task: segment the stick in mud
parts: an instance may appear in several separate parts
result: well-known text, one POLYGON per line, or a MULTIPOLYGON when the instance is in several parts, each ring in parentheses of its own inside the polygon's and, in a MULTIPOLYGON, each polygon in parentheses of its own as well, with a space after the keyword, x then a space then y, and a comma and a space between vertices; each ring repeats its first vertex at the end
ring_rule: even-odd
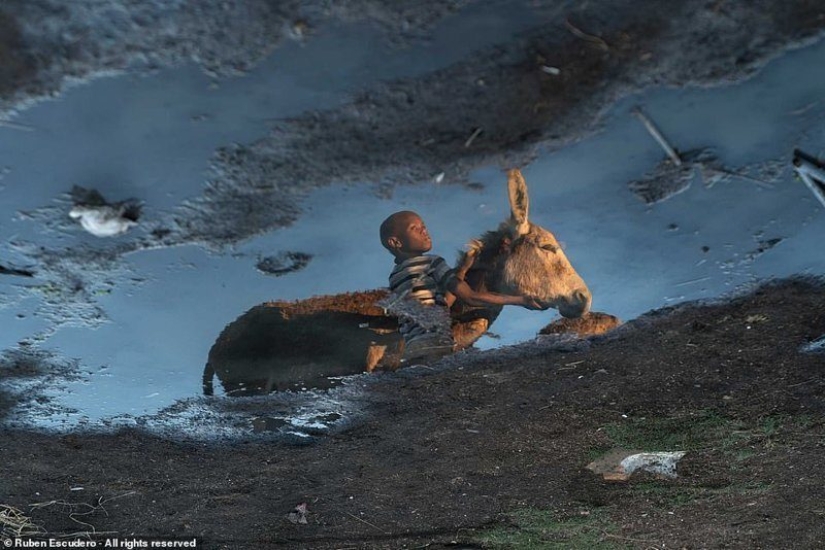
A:
POLYGON ((821 169, 819 160, 797 149, 794 153, 793 163, 794 169, 809 189, 825 208, 825 170, 821 169))
POLYGON ((676 166, 681 166, 682 162, 681 159, 676 151, 668 142, 645 113, 639 107, 635 107, 630 111, 641 120, 645 127, 651 135, 660 145, 676 166))
POLYGON ((587 33, 586 33, 571 23, 569 18, 565 20, 565 24, 569 31, 575 36, 586 41, 594 44, 604 51, 609 51, 610 49, 606 41, 600 37, 587 33))
POLYGON ((0 265, 0 275, 7 275, 27 277, 34 277, 34 272, 32 271, 19 269, 6 267, 7 266, 0 265))
POLYGON ((474 131, 470 136, 465 142, 464 145, 465 148, 469 148, 472 144, 475 139, 482 133, 483 129, 479 127, 474 130, 474 131))

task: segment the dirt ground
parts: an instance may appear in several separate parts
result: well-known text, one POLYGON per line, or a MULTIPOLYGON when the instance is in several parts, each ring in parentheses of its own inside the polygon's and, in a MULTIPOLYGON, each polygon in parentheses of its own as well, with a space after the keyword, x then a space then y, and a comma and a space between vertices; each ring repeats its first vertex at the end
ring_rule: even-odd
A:
POLYGON ((6 429, 1 436, 3 504, 18 509, 51 536, 93 531, 92 540, 133 536, 197 538, 199 548, 817 548, 825 544, 823 448, 825 444, 823 354, 800 351, 825 334, 825 280, 797 279, 764 285, 749 295, 713 305, 689 305, 651 313, 608 334, 588 340, 553 340, 451 357, 429 369, 381 375, 368 387, 365 419, 350 427, 301 446, 264 440, 227 443, 182 443, 130 429, 107 435, 52 436, 6 429), (606 481, 584 466, 614 448, 657 451, 686 450, 673 480, 640 473, 623 482, 606 481), (306 503, 306 515, 292 511, 306 503))

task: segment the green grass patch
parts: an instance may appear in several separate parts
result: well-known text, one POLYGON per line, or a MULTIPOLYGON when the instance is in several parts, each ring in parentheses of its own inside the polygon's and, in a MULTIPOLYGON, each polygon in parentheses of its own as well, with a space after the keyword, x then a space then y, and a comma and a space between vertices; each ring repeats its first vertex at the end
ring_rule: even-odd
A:
POLYGON ((706 497, 706 490, 699 488, 677 486, 652 482, 646 482, 642 483, 635 483, 628 486, 628 491, 642 495, 647 499, 667 508, 673 508, 689 504, 706 497))
POLYGON ((549 511, 530 508, 514 512, 508 515, 509 525, 489 529, 475 534, 474 540, 489 549, 552 550, 612 550, 630 548, 617 537, 611 540, 611 535, 617 531, 616 525, 611 524, 603 512, 595 512, 586 516, 567 518, 561 518, 549 511))
POLYGON ((719 496, 732 495, 757 495, 767 493, 770 489, 772 484, 758 481, 751 481, 743 483, 735 483, 722 487, 680 486, 667 483, 648 482, 634 483, 627 486, 628 492, 641 495, 648 500, 654 502, 660 507, 675 508, 691 504, 698 501, 706 501, 719 496))
POLYGON ((743 448, 735 453, 734 457, 737 462, 742 462, 752 457, 756 454, 755 450, 750 448, 743 448))
POLYGON ((809 432, 819 426, 810 415, 775 414, 754 419, 750 422, 726 418, 713 411, 702 411, 696 414, 686 416, 655 418, 633 418, 605 425, 602 429, 612 442, 589 450, 586 459, 590 462, 602 457, 611 445, 622 449, 654 452, 659 451, 691 451, 714 450, 719 451, 728 458, 732 469, 736 470, 742 467, 742 463, 758 455, 765 449, 770 449, 780 444, 785 435, 793 436, 794 432, 809 432))
POLYGON ((603 429, 618 447, 646 451, 692 451, 709 448, 728 449, 749 436, 743 432, 739 424, 710 411, 704 411, 699 414, 685 417, 663 418, 646 418, 632 419, 607 425, 603 429))
POLYGON ((793 417, 793 422, 796 428, 803 430, 806 430, 814 426, 814 420, 811 415, 805 414, 801 414, 793 417))
POLYGON ((774 416, 765 417, 762 422, 761 430, 764 436, 769 438, 777 434, 782 426, 786 418, 780 415, 774 416))

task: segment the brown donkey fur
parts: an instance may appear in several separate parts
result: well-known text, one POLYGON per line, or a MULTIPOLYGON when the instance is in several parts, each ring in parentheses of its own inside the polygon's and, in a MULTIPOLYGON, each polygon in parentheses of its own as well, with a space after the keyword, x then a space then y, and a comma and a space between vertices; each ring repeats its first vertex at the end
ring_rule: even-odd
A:
MULTIPOLYGON (((378 303, 389 295, 386 289, 368 291, 316 297, 294 302, 270 302, 254 307, 225 328, 209 352, 203 380, 205 394, 213 393, 212 378, 217 375, 229 395, 246 395, 288 388, 294 381, 362 372, 378 367, 397 367, 402 343, 397 331, 397 318, 387 314, 378 303)), ((510 170, 507 175, 511 215, 497 230, 488 232, 470 245, 470 250, 459 258, 459 272, 473 289, 517 295, 530 295, 549 307, 557 308, 564 317, 578 317, 588 313, 591 295, 584 282, 571 265, 552 233, 528 220, 529 203, 526 183, 519 170, 510 170)), ((456 349, 466 348, 484 334, 500 313, 501 306, 471 307, 456 303, 450 310, 451 330, 456 349)))

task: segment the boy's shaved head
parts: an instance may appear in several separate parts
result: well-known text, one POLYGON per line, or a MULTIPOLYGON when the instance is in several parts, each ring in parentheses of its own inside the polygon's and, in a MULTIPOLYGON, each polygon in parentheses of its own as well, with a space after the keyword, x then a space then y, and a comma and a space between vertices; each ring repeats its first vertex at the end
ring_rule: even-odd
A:
POLYGON ((391 215, 384 220, 380 227, 380 239, 383 246, 389 250, 391 250, 387 242, 390 237, 399 236, 404 230, 410 217, 420 217, 416 212, 410 211, 400 211, 391 215))

